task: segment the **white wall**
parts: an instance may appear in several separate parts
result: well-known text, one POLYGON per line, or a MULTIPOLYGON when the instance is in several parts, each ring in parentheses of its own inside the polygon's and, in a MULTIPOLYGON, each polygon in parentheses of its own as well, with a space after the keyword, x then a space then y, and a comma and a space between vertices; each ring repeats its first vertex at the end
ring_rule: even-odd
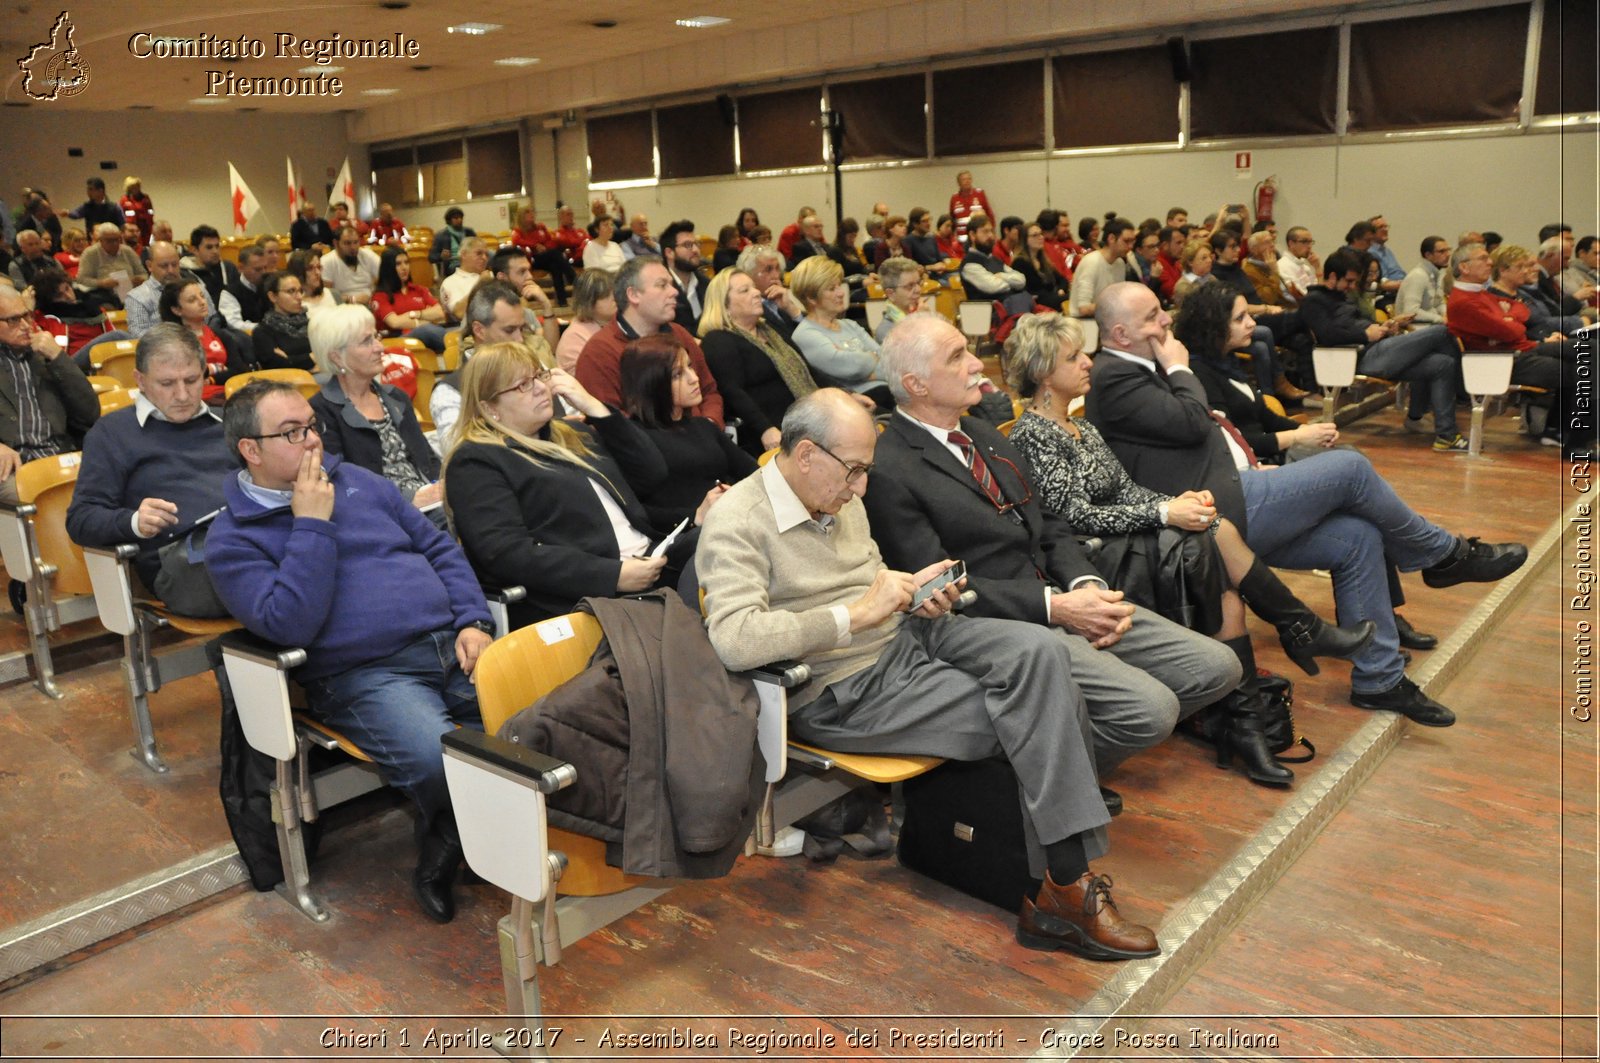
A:
POLYGON ((348 145, 341 115, 224 114, 117 111, 113 112, 55 111, 37 106, 24 110, 7 108, 0 116, 0 195, 14 208, 22 186, 45 188, 57 209, 74 209, 85 200, 84 181, 92 175, 104 178, 110 198, 120 197, 125 176, 137 175, 154 204, 157 217, 170 221, 180 240, 196 225, 209 222, 226 236, 232 233, 228 162, 232 162, 262 207, 248 225, 248 233, 287 232, 290 224, 285 157, 292 155, 308 192, 322 213, 327 201, 324 193, 349 150, 357 186, 365 185, 366 146, 348 145), (83 147, 84 158, 68 158, 68 147, 83 147), (100 161, 116 161, 117 170, 101 171, 100 161))
MULTIPOLYGON (((1383 212, 1391 224, 1393 246, 1403 264, 1415 263, 1421 238, 1434 233, 1453 240, 1462 229, 1492 229, 1517 242, 1531 244, 1540 226, 1562 217, 1582 234, 1597 232, 1597 131, 1589 130, 1338 145, 1252 148, 1252 178, 1235 178, 1233 149, 1004 161, 971 160, 933 165, 851 172, 844 174, 845 213, 863 221, 875 200, 884 199, 897 214, 922 205, 937 214, 944 212, 959 169, 970 168, 998 213, 1032 217, 1044 205, 1068 210, 1073 219, 1112 210, 1137 222, 1148 216, 1164 218, 1168 207, 1185 206, 1196 221, 1226 202, 1251 202, 1255 182, 1276 174, 1279 190, 1274 213, 1282 233, 1290 223, 1311 227, 1322 254, 1338 245, 1351 222, 1383 212)), ((752 205, 776 234, 804 204, 820 210, 832 229, 832 175, 809 174, 680 182, 616 192, 629 210, 649 213, 655 231, 676 218, 690 218, 704 235, 734 221, 740 208, 752 205)))

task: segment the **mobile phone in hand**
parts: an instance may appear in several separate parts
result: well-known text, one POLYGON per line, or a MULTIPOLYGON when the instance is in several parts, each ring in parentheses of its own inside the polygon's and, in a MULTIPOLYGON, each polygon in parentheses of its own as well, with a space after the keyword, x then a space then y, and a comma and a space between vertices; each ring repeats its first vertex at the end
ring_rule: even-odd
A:
POLYGON ((917 589, 908 607, 908 611, 913 612, 937 592, 947 586, 965 577, 966 573, 964 561, 958 561, 942 573, 926 582, 917 589))

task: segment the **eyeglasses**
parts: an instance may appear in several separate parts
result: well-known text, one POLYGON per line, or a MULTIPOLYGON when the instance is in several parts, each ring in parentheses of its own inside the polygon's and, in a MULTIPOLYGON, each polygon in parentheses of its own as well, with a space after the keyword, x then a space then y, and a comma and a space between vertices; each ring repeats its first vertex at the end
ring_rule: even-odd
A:
POLYGON ((0 324, 15 325, 31 317, 31 312, 25 311, 14 315, 0 316, 0 324))
POLYGON ((318 434, 314 425, 305 425, 301 426, 294 426, 277 433, 247 436, 246 438, 262 441, 270 439, 282 438, 291 445, 298 445, 304 442, 309 434, 318 434))
POLYGON ((496 392, 491 396, 491 400, 513 391, 525 394, 530 393, 536 383, 548 383, 552 375, 550 370, 541 368, 532 375, 523 379, 508 387, 496 392))
POLYGON ((1014 502, 995 503, 998 512, 1002 514, 1010 514, 1014 509, 1027 505, 1033 498, 1031 484, 1014 463, 1000 454, 992 452, 986 457, 987 461, 1004 463, 1010 469, 1016 481, 1022 485, 1024 492, 1024 498, 1014 502))
POLYGON ((840 464, 846 471, 846 485, 853 484, 869 474, 874 467, 872 463, 860 464, 847 462, 814 440, 810 441, 820 450, 840 464))

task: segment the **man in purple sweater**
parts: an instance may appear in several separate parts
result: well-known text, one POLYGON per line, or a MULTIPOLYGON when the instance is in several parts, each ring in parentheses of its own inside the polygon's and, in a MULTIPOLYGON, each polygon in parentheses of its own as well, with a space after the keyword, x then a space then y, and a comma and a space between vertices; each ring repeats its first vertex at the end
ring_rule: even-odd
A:
POLYGON ((307 692, 311 711, 370 754, 391 784, 405 791, 418 806, 419 863, 413 875, 414 893, 427 916, 447 923, 456 912, 450 885, 463 855, 448 804, 439 736, 455 727, 483 727, 470 677, 493 629, 484 596, 460 547, 410 504, 387 479, 323 454, 310 405, 291 384, 258 380, 237 391, 224 408, 226 449, 244 469, 224 482, 227 507, 216 520, 206 544, 206 561, 219 597, 246 628, 271 642, 305 647, 308 661, 295 674, 307 692))
POLYGON ((141 549, 133 564, 140 580, 179 615, 220 618, 229 614, 216 595, 202 561, 207 522, 222 507, 224 479, 236 468, 224 445, 221 420, 200 398, 206 381, 204 353, 193 333, 179 324, 163 323, 150 328, 140 337, 134 359, 139 393, 135 405, 100 418, 85 437, 79 474, 66 520, 68 533, 79 545, 101 547, 137 542, 141 549))

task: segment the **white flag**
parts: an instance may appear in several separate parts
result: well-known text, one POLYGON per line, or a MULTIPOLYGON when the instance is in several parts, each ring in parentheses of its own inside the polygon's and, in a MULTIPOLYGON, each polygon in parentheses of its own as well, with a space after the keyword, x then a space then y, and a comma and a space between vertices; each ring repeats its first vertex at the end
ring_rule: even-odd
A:
POLYGON ((228 164, 230 180, 230 196, 235 235, 244 235, 247 221, 261 209, 258 202, 231 162, 228 164))
POLYGON ((289 223, 291 227, 298 216, 300 197, 298 191, 298 183, 292 158, 286 158, 287 168, 287 190, 289 213, 289 223))
POLYGON ((343 202, 348 206, 351 218, 356 218, 359 214, 355 200, 355 188, 351 175, 349 160, 347 156, 332 186, 328 210, 331 215, 333 203, 343 202))

